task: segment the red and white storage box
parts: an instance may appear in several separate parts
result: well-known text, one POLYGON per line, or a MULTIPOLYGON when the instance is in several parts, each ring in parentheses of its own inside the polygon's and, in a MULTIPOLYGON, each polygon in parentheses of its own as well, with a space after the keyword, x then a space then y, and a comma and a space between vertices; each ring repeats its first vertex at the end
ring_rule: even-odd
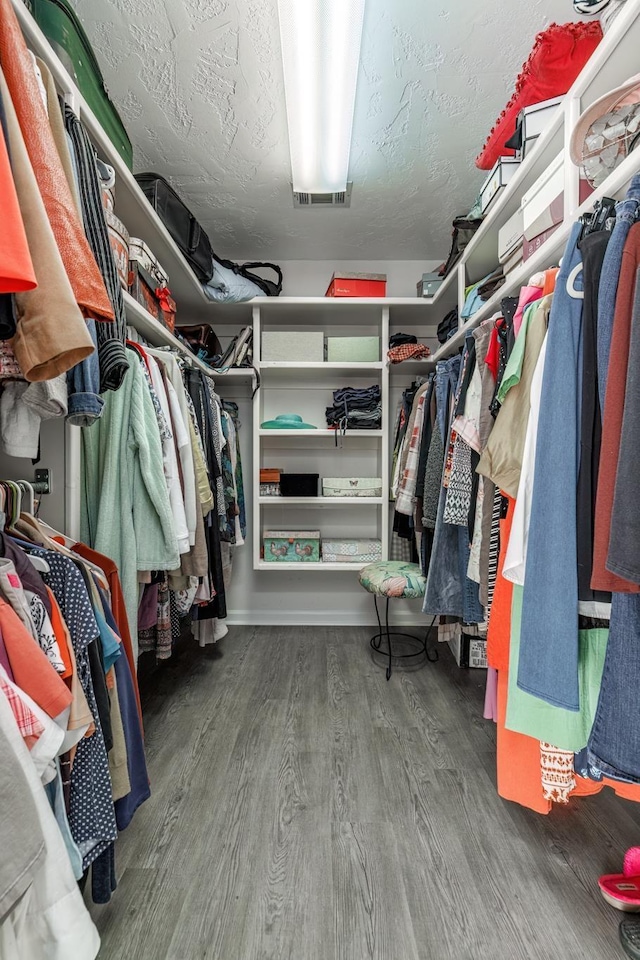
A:
POLYGON ((359 563, 364 564, 381 561, 382 557, 382 544, 380 540, 374 539, 341 539, 323 539, 321 549, 323 562, 342 563, 359 563))
POLYGON ((139 238, 135 237, 130 237, 130 260, 138 262, 143 268, 148 273, 152 276, 158 285, 163 286, 168 286, 169 282, 169 277, 167 273, 161 265, 147 244, 139 238))
POLYGON ((168 276, 145 242, 137 238, 131 238, 129 245, 129 273, 128 277, 129 291, 135 300, 143 306, 154 318, 158 320, 172 332, 175 328, 176 306, 168 287, 168 276))
POLYGON ((377 298, 386 296, 386 290, 387 274, 335 272, 325 295, 327 297, 340 297, 377 298))

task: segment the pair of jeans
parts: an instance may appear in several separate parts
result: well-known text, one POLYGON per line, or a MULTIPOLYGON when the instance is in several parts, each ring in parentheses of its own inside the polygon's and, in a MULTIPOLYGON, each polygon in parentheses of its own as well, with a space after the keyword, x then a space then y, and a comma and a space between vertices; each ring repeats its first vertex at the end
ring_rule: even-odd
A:
POLYGON ((581 405, 583 286, 582 256, 578 246, 581 224, 575 223, 566 246, 550 312, 538 431, 522 613, 521 642, 517 683, 521 689, 556 706, 575 711, 579 710, 578 582, 577 569, 577 498, 581 405))
MULTIPOLYGON (((468 531, 466 527, 458 527, 444 522, 444 512, 447 490, 441 484, 436 522, 423 606, 423 612, 430 615, 446 615, 460 617, 467 623, 481 622, 484 618, 484 613, 478 599, 478 585, 470 582, 466 575, 469 553, 468 531)), ((458 394, 462 386, 461 380, 464 374, 464 366, 460 355, 437 363, 435 384, 437 405, 438 427, 442 430, 446 449, 449 440, 451 403, 452 393, 458 394)))
POLYGON ((632 179, 624 201, 619 202, 616 206, 616 220, 603 262, 598 295, 597 363, 598 367, 598 387, 601 411, 604 411, 611 339, 614 319, 617 289, 625 243, 631 227, 640 215, 640 174, 636 174, 632 179))
POLYGON ((640 782, 640 673, 640 594, 613 593, 610 629, 598 706, 588 745, 588 766, 596 768, 606 776, 633 782, 640 782))
POLYGON ((438 362, 436 366, 435 386, 437 415, 440 433, 444 443, 448 445, 448 427, 450 420, 451 394, 455 392, 460 372, 461 356, 456 356, 447 360, 438 362))

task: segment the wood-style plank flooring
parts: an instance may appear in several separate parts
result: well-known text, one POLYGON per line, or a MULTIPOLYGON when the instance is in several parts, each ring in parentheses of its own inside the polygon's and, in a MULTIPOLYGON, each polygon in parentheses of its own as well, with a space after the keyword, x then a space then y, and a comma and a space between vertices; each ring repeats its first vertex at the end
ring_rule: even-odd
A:
POLYGON ((413 672, 395 672, 389 683, 370 657, 367 630, 348 628, 246 628, 234 628, 217 649, 200 650, 187 638, 177 657, 146 677, 144 692, 147 747, 153 794, 116 845, 120 884, 110 905, 91 908, 103 939, 100 960, 501 960, 614 960, 623 956, 617 941, 618 913, 603 902, 596 888, 599 874, 619 870, 626 847, 640 842, 640 809, 607 791, 542 817, 499 799, 495 789, 493 724, 482 720, 483 671, 459 671, 446 648, 439 662, 413 672))

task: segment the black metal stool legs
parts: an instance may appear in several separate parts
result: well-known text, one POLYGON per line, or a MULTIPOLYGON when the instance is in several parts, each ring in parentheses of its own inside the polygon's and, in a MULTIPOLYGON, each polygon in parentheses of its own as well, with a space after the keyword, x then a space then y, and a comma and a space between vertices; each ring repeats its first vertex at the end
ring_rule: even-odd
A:
POLYGON ((383 655, 387 658, 386 679, 391 679, 393 660, 416 660, 423 657, 425 661, 435 662, 440 658, 437 649, 433 649, 430 654, 427 644, 429 636, 436 620, 435 615, 423 639, 413 635, 398 631, 391 631, 389 624, 389 597, 386 598, 385 619, 384 628, 381 621, 378 606, 378 597, 374 593, 374 602, 379 631, 370 639, 370 645, 375 652, 383 655), (418 649, 411 653, 399 654, 393 652, 392 637, 403 639, 399 642, 418 644, 418 649), (386 650, 382 645, 383 637, 386 642, 386 650))

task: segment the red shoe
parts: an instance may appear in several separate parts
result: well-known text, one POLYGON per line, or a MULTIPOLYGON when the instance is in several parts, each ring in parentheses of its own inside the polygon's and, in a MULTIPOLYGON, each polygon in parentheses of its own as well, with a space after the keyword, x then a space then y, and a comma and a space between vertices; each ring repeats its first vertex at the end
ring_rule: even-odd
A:
POLYGON ((625 856, 622 874, 604 875, 598 881, 601 893, 606 901, 616 909, 626 912, 640 912, 640 847, 630 847, 625 856))

